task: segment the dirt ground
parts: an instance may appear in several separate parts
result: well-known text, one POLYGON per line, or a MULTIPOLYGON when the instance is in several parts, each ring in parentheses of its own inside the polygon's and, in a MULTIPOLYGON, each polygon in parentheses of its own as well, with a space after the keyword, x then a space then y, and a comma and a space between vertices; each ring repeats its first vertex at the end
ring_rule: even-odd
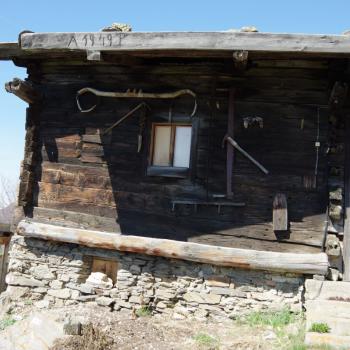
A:
POLYGON ((81 310, 77 309, 74 313, 75 317, 84 317, 83 336, 73 336, 60 340, 52 350, 127 350, 131 349, 140 350, 173 350, 201 349, 224 350, 228 349, 247 350, 268 350, 285 348, 282 340, 271 327, 253 327, 230 320, 223 321, 175 320, 162 316, 146 316, 137 317, 129 313, 108 312, 97 307, 81 310))

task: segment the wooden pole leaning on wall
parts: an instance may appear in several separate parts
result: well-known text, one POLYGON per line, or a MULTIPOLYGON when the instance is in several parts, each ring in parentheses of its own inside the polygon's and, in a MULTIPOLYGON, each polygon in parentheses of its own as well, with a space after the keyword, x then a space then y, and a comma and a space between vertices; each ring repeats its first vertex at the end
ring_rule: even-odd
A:
POLYGON ((42 93, 31 84, 18 78, 14 78, 11 82, 7 82, 5 85, 5 90, 10 93, 12 93, 21 99, 30 104, 40 101, 42 98, 42 93))
POLYGON ((53 241, 78 244, 94 248, 98 248, 122 251, 191 261, 216 265, 246 269, 307 274, 315 274, 326 275, 328 268, 328 259, 326 253, 308 254, 284 253, 223 247, 195 243, 128 235, 117 233, 97 231, 73 228, 47 224, 34 221, 24 220, 17 225, 17 233, 24 236, 53 241))

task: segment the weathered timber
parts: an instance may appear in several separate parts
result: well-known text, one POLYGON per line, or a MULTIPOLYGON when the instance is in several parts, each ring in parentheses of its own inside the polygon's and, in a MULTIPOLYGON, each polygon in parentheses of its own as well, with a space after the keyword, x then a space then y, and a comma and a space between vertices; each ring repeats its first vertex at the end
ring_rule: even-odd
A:
POLYGON ((14 42, 0 42, 0 60, 8 60, 21 54, 21 50, 18 43, 14 42))
POLYGON ((343 245, 343 281, 350 281, 350 117, 349 113, 346 113, 346 118, 345 125, 346 123, 345 151, 344 174, 345 209, 345 215, 343 245))
POLYGON ((21 35, 20 44, 22 50, 92 50, 109 51, 186 50, 232 51, 236 50, 284 52, 319 53, 350 53, 350 37, 342 35, 322 35, 288 34, 254 33, 232 32, 173 32, 147 33, 135 32, 127 33, 115 32, 107 33, 95 32, 81 33, 73 32, 71 33, 25 33, 21 35))
POLYGON ((27 81, 24 81, 18 78, 14 78, 12 81, 5 84, 5 90, 10 93, 12 93, 26 102, 30 104, 40 101, 42 98, 42 94, 38 89, 34 88, 32 84, 27 81))
POLYGON ((201 244, 133 236, 126 236, 114 233, 79 229, 57 226, 30 221, 21 221, 18 226, 17 233, 23 236, 70 243, 85 245, 89 247, 100 248, 140 253, 149 255, 162 256, 170 258, 188 260, 197 262, 215 264, 213 265, 236 267, 246 269, 286 272, 309 274, 317 274, 326 275, 328 268, 328 259, 325 253, 313 254, 276 253, 272 252, 248 250, 233 248, 218 247, 201 244))
POLYGON ((288 214, 287 199, 285 195, 286 194, 279 193, 275 195, 273 202, 273 230, 276 231, 287 231, 288 229, 288 214))

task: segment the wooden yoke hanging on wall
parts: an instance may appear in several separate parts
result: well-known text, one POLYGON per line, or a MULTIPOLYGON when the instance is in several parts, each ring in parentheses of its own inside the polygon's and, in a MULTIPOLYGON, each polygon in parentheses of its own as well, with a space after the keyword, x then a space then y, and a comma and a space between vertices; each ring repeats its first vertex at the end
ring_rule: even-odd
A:
POLYGON ((12 81, 5 84, 5 90, 10 93, 12 93, 21 99, 30 104, 40 101, 42 98, 42 93, 33 87, 29 82, 25 81, 22 80, 18 78, 14 78, 12 81))

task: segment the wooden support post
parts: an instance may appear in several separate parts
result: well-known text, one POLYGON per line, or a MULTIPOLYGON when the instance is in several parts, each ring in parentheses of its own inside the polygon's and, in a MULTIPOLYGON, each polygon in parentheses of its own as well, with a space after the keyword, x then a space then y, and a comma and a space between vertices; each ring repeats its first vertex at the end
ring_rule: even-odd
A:
MULTIPOLYGON (((234 151, 234 146, 228 143, 227 146, 227 153, 226 170, 227 184, 226 195, 228 199, 233 199, 232 182, 233 173, 234 151)), ((228 115, 227 132, 227 136, 234 138, 234 101, 235 89, 231 88, 229 91, 229 96, 228 115)))
POLYGON ((247 269, 308 274, 318 274, 325 275, 328 270, 328 256, 324 253, 310 254, 286 253, 252 250, 209 245, 187 242, 138 236, 126 235, 119 233, 96 231, 52 225, 33 221, 24 221, 19 222, 17 229, 18 234, 29 237, 61 242, 71 243, 84 245, 89 247, 123 251, 154 256, 161 256, 173 259, 180 259, 209 264, 247 269))
POLYGON ((42 98, 42 94, 36 89, 28 82, 17 78, 14 78, 12 81, 5 84, 5 90, 10 93, 12 93, 26 102, 30 104, 40 101, 42 98))
POLYGON ((350 113, 346 113, 345 119, 346 119, 345 144, 345 153, 344 176, 344 183, 345 201, 344 206, 345 204, 344 213, 345 217, 344 224, 343 249, 343 263, 344 267, 343 280, 346 281, 350 281, 350 113))
POLYGON ((273 230, 276 231, 287 231, 288 229, 288 216, 287 199, 285 195, 281 193, 279 193, 275 195, 273 202, 273 230))

